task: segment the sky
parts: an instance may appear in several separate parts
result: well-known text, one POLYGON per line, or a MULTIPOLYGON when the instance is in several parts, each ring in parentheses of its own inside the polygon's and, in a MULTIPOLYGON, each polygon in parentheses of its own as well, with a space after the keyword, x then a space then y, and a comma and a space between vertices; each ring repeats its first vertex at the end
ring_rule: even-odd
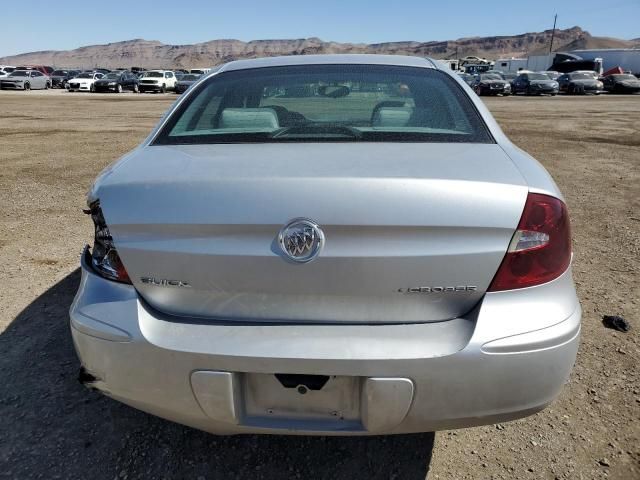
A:
POLYGON ((409 40, 419 41, 446 40, 476 36, 507 35, 546 30, 552 27, 554 14, 558 13, 558 29, 579 26, 596 36, 608 36, 628 39, 640 37, 640 0, 539 0, 479 2, 475 0, 436 1, 430 0, 310 0, 243 1, 193 0, 136 0, 113 3, 96 0, 81 2, 62 2, 31 0, 20 7, 10 5, 9 0, 0 0, 3 21, 0 27, 0 56, 43 50, 66 50, 82 46, 142 38, 172 44, 188 44, 223 38, 244 40, 315 37, 339 42, 370 43, 409 40))

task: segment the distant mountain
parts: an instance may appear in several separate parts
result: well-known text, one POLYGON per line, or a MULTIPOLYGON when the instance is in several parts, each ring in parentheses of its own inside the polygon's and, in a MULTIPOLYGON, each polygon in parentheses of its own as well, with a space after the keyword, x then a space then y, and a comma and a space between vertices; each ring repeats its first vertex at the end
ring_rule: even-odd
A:
MULTIPOLYGON (((462 38, 457 40, 424 42, 408 41, 366 44, 327 42, 315 37, 302 39, 260 40, 247 42, 231 39, 223 39, 188 45, 170 45, 155 41, 137 39, 101 45, 94 45, 66 51, 39 51, 0 58, 0 64, 36 64, 87 68, 99 66, 109 68, 138 66, 147 68, 160 67, 172 68, 207 67, 237 59, 281 55, 293 55, 335 53, 360 53, 399 54, 440 58, 459 58, 470 55, 492 58, 519 56, 548 51, 552 30, 540 32, 526 33, 518 35, 462 38)), ((640 45, 640 40, 624 40, 602 37, 594 37, 578 26, 563 30, 556 30, 554 40, 554 51, 582 48, 629 48, 640 45)))

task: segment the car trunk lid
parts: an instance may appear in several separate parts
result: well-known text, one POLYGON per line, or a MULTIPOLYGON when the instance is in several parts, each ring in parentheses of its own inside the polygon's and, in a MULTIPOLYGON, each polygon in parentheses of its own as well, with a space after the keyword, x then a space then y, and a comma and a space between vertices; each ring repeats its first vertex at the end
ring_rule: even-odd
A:
POLYGON ((141 148, 102 178, 97 193, 119 253, 138 292, 152 307, 173 315, 232 321, 391 323, 439 321, 464 315, 481 299, 500 264, 521 215, 528 189, 517 169, 497 144, 348 143, 155 146, 141 148), (276 239, 282 226, 298 216, 311 219, 321 227, 326 241, 317 259, 300 265, 287 260, 276 239))

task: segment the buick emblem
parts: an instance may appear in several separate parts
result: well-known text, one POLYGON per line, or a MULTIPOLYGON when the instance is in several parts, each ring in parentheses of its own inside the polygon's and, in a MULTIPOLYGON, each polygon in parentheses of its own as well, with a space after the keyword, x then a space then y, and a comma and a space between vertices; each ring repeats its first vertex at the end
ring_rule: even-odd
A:
POLYGON ((299 218, 291 221, 280 230, 278 237, 278 242, 282 251, 291 260, 300 263, 305 263, 311 261, 318 255, 324 244, 324 234, 318 225, 312 221, 307 219, 299 218))

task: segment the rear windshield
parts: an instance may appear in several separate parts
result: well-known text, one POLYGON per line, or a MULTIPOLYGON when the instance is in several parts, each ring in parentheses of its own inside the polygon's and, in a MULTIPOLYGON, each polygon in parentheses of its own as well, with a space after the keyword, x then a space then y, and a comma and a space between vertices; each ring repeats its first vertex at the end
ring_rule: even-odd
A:
POLYGON ((611 76, 617 80, 637 80, 637 79, 634 75, 628 74, 615 74, 611 76))
POLYGON ((529 73, 528 76, 529 80, 550 80, 550 79, 546 74, 538 73, 529 73))
POLYGON ((481 74, 480 77, 481 80, 502 80, 502 77, 498 74, 481 74))
POLYGON ((572 73, 569 75, 572 80, 575 79, 585 79, 592 80, 595 78, 591 75, 590 75, 583 73, 572 73))
POLYGON ((261 142, 366 141, 461 142, 489 143, 493 141, 485 125, 471 101, 456 82, 445 73, 432 69, 408 67, 361 65, 305 65, 288 67, 275 67, 225 72, 211 77, 193 91, 171 116, 155 140, 155 144, 200 144, 261 142))

